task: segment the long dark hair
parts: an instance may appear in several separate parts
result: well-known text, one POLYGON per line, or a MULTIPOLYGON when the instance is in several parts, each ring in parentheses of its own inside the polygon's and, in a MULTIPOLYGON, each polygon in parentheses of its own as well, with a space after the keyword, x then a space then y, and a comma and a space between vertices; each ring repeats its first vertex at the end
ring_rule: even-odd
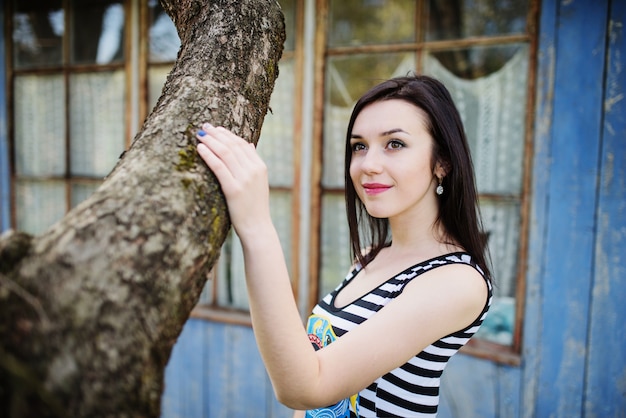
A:
POLYGON ((403 100, 420 108, 427 116, 427 128, 434 141, 432 163, 441 162, 446 169, 446 175, 443 180, 444 193, 438 197, 439 207, 436 223, 441 222, 447 235, 444 239, 453 240, 472 256, 487 278, 491 279, 486 256, 486 236, 483 232, 478 205, 473 166, 469 148, 460 115, 446 87, 440 81, 428 76, 414 75, 390 79, 372 88, 361 97, 354 107, 347 129, 345 157, 345 195, 352 254, 363 267, 368 264, 389 242, 389 221, 385 218, 375 218, 369 215, 356 192, 349 173, 352 155, 350 141, 354 122, 363 108, 375 102, 394 99, 403 100), (362 233, 367 236, 362 240, 362 233), (362 251, 365 246, 368 250, 362 251))

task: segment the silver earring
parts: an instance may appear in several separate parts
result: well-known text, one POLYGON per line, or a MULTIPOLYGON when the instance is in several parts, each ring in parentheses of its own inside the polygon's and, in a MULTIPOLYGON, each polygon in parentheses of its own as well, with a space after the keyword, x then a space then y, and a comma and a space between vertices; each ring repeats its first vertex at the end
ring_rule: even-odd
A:
POLYGON ((440 196, 443 194, 444 190, 443 186, 442 185, 442 178, 439 179, 439 184, 436 189, 436 194, 440 196))

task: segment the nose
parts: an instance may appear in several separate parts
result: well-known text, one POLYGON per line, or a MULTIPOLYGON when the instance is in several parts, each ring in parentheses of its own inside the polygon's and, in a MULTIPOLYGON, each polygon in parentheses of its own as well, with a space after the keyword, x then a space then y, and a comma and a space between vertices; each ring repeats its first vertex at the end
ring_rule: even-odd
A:
POLYGON ((360 163, 361 169, 364 173, 380 173, 382 170, 382 156, 380 151, 375 148, 371 148, 362 156, 361 165, 360 163))

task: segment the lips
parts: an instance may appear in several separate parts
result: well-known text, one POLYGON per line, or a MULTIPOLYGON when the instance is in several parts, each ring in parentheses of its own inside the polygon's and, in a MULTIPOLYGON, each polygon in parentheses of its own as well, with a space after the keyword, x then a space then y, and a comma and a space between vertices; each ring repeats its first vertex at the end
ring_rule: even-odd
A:
POLYGON ((363 183, 362 186, 364 190, 367 195, 377 195, 382 193, 390 189, 392 187, 387 185, 378 183, 363 183))

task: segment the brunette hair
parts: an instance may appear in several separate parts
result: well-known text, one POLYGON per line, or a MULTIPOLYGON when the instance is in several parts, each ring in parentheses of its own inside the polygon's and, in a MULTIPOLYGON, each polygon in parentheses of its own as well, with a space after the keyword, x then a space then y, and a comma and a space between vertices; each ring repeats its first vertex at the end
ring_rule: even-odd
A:
POLYGON ((427 129, 434 141, 432 160, 434 165, 438 161, 446 168, 446 174, 443 180, 444 193, 438 197, 439 207, 436 223, 441 222, 447 235, 444 239, 455 241, 472 257, 488 279, 492 279, 487 262, 486 250, 487 237, 483 232, 477 200, 473 165, 467 140, 459 113, 446 87, 440 81, 428 76, 415 74, 408 76, 395 78, 385 81, 369 90, 359 99, 354 108, 347 129, 345 156, 345 196, 352 254, 363 267, 374 258, 380 250, 389 244, 389 223, 387 218, 375 218, 369 215, 356 192, 349 173, 352 156, 350 141, 354 122, 361 111, 367 106, 375 102, 394 99, 403 100, 420 108, 426 115, 427 129))

